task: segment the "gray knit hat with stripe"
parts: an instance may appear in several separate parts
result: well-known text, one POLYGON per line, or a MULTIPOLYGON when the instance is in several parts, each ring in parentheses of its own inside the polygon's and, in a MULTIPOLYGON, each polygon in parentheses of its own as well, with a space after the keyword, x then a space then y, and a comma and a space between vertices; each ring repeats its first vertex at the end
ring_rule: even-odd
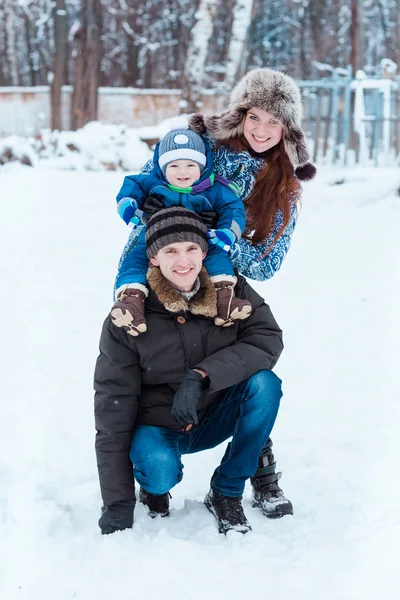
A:
MULTIPOLYGON (((206 150, 205 145, 201 137, 193 131, 183 127, 184 123, 181 118, 179 122, 180 128, 176 128, 173 123, 174 129, 166 134, 159 142, 158 151, 158 162, 163 174, 165 175, 168 164, 177 160, 188 160, 198 163, 201 173, 206 165, 206 150)), ((174 122, 178 122, 177 118, 174 122)))
POLYGON ((170 244, 178 242, 193 242, 198 244, 203 251, 207 252, 208 246, 207 227, 197 214, 185 208, 178 206, 162 209, 151 217, 148 223, 146 233, 146 244, 147 256, 150 258, 156 255, 160 249, 170 244))

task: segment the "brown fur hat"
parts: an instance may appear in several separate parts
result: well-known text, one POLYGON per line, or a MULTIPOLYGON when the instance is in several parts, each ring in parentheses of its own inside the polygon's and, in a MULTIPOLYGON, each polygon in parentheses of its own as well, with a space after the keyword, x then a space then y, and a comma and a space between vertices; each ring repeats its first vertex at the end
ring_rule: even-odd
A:
POLYGON ((283 139, 286 152, 295 170, 297 177, 302 180, 313 179, 317 169, 309 161, 309 156, 304 133, 301 127, 302 113, 302 103, 300 91, 293 79, 284 73, 266 68, 260 68, 248 72, 232 90, 228 109, 220 115, 215 116, 192 115, 189 121, 191 129, 201 134, 207 131, 215 140, 224 140, 240 136, 243 132, 244 119, 248 110, 254 107, 267 112, 271 114, 283 123, 283 139))

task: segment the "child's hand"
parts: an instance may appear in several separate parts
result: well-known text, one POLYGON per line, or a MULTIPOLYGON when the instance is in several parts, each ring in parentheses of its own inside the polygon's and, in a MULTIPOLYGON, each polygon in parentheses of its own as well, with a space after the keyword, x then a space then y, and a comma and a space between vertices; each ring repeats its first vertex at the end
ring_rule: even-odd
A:
POLYGON ((144 223, 142 218, 144 214, 142 210, 137 209, 134 216, 132 217, 128 223, 128 226, 134 229, 141 225, 145 224, 144 223))
POLYGON ((236 241, 236 237, 234 233, 229 229, 225 228, 223 229, 212 229, 208 230, 207 234, 209 238, 209 243, 217 246, 223 250, 224 252, 228 253, 231 247, 236 241))
POLYGON ((123 197, 118 203, 117 208, 120 216, 128 226, 130 223, 136 227, 140 220, 140 216, 138 220, 137 215, 138 205, 135 199, 128 197, 123 197))

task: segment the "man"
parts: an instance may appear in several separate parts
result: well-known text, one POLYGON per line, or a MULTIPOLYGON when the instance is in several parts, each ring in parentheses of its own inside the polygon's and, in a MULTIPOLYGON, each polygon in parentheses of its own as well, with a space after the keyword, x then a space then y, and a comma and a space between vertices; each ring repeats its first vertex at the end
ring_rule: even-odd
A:
MULTIPOLYGON (((181 207, 162 209, 149 220, 146 236, 147 250, 151 265, 148 272, 149 293, 145 308, 148 329, 145 334, 135 337, 114 326, 109 316, 104 323, 95 373, 95 390, 96 450, 100 484, 104 505, 99 524, 103 535, 132 527, 135 502, 134 477, 140 485, 140 501, 148 506, 151 516, 169 515, 169 491, 183 478, 181 456, 215 447, 232 436, 224 456, 211 479, 211 488, 205 499, 206 507, 216 516, 220 534, 232 529, 245 533, 251 529, 241 503, 245 482, 257 472, 260 452, 268 439, 276 418, 282 393, 280 380, 272 371, 282 351, 282 333, 264 300, 240 277, 235 289, 226 292, 251 302, 253 311, 247 320, 235 322, 221 329, 213 324, 217 310, 215 289, 202 264, 208 248, 207 228, 196 214, 181 207)), ((258 491, 253 484, 254 499, 258 491)))

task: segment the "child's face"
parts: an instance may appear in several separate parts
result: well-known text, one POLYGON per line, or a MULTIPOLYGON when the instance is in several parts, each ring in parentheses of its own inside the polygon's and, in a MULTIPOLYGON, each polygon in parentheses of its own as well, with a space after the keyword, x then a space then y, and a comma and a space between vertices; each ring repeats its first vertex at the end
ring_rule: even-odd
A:
POLYGON ((174 161, 168 164, 166 170, 166 179, 170 184, 180 188, 190 187, 194 182, 200 178, 200 167, 196 162, 182 159, 174 161))

